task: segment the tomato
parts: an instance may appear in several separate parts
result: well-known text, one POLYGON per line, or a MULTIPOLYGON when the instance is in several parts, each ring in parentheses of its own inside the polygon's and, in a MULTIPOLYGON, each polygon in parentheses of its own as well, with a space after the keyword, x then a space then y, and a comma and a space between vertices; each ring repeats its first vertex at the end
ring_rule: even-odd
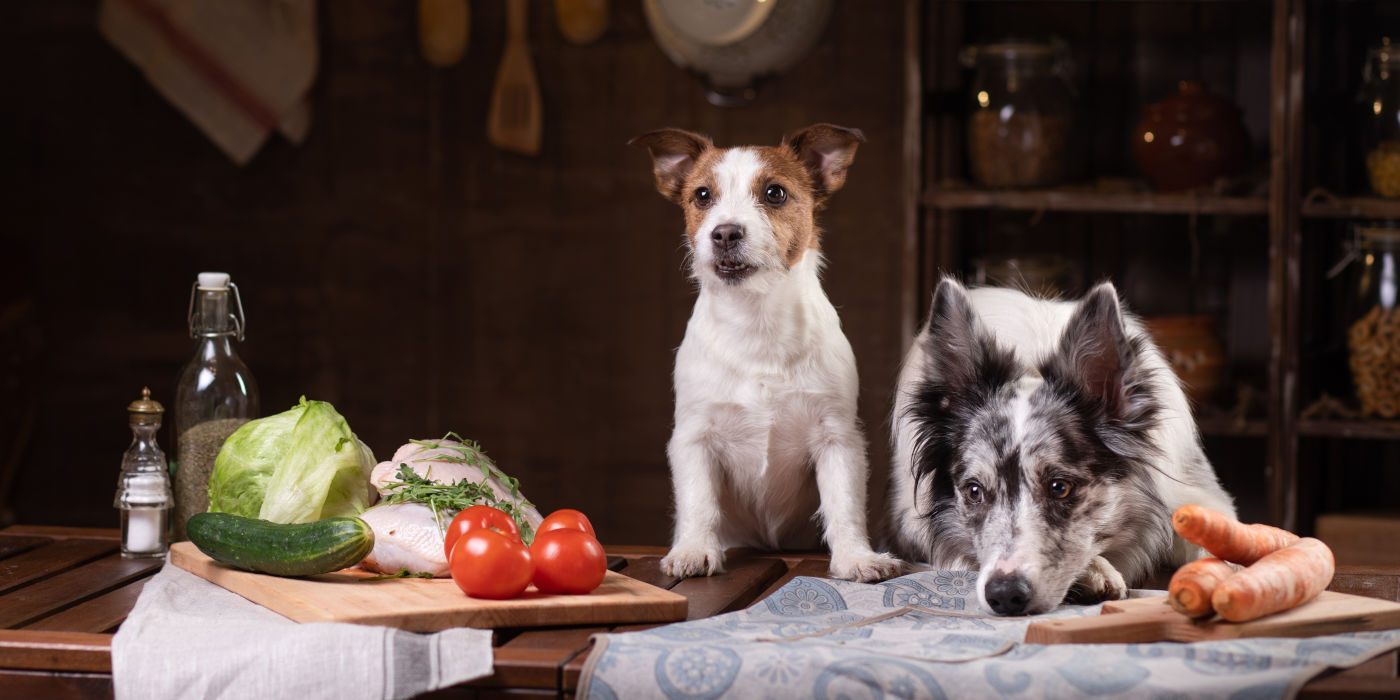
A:
POLYGON ((469 596, 480 598, 503 599, 515 597, 525 590, 531 581, 535 568, 530 551, 518 538, 490 529, 474 529, 466 532, 457 539, 449 559, 452 578, 461 590, 469 596))
POLYGON ((541 592, 579 594, 591 592, 602 582, 607 570, 606 554, 596 538, 583 531, 563 527, 538 533, 530 549, 535 565, 533 582, 541 592))
POLYGON ((541 523, 537 530, 537 535, 555 529, 569 529, 580 530, 596 538, 596 534, 588 518, 582 512, 572 509, 560 509, 549 514, 541 523))
POLYGON ((453 546, 458 538, 467 531, 478 529, 496 529, 507 535, 519 539, 520 535, 517 524, 511 516, 496 508, 481 504, 468 507, 457 514, 446 529, 445 536, 444 551, 450 563, 452 556, 453 546))

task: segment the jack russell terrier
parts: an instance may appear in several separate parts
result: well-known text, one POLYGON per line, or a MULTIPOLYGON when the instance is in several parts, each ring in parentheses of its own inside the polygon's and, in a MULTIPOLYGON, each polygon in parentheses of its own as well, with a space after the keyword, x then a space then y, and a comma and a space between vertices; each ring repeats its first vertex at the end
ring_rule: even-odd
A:
POLYGON ((819 513, 831 555, 830 572, 834 577, 867 582, 896 574, 900 561, 870 549, 866 510, 868 463, 857 411, 858 381, 853 353, 818 277, 823 263, 815 215, 842 183, 862 135, 858 130, 818 123, 786 138, 778 146, 718 148, 705 136, 677 129, 654 130, 629 142, 650 152, 659 193, 683 208, 690 273, 700 288, 674 367, 675 425, 667 450, 675 495, 676 525, 672 547, 661 566, 672 577, 710 575, 722 570, 727 547, 810 548, 820 544, 814 516, 819 513))

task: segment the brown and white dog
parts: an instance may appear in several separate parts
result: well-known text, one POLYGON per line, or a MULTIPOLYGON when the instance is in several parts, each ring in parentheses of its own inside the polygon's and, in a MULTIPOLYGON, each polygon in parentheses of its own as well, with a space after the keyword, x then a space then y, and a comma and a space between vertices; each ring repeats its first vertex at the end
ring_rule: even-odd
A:
POLYGON ((779 146, 718 148, 705 136, 677 129, 654 130, 629 142, 651 152, 658 191, 683 208, 690 273, 700 288, 675 364, 675 426, 667 448, 675 494, 676 526, 672 547, 661 565, 672 576, 709 575, 722 570, 726 547, 808 548, 819 544, 813 515, 819 512, 831 554, 831 575, 864 582, 894 575, 899 561, 870 549, 866 519, 867 457, 857 414, 858 381, 853 353, 818 277, 823 263, 815 215, 842 183, 862 135, 858 130, 819 123, 789 136, 779 146))

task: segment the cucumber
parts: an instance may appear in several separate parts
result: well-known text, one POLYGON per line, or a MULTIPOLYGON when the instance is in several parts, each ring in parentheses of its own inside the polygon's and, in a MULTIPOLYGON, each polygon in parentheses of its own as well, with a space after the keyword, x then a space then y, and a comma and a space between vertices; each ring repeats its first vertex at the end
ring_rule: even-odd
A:
POLYGON ((359 563, 374 547, 374 534, 368 524, 356 517, 335 517, 309 523, 283 524, 225 513, 204 512, 191 516, 187 522, 187 536, 200 550, 213 559, 239 568, 281 576, 307 576, 335 571, 359 563))

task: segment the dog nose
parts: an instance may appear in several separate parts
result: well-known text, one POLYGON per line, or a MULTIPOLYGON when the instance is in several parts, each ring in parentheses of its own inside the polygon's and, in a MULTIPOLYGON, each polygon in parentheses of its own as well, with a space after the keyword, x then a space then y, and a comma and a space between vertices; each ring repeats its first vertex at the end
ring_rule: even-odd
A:
POLYGON ((715 245, 726 250, 733 247, 744 238, 744 231, 742 227, 736 224, 722 224, 715 227, 712 232, 712 240, 715 245))
POLYGON ((1029 580, 1020 574, 1011 575, 999 573, 989 579, 985 587, 985 597, 993 612, 999 615, 1021 615, 1027 609, 1033 590, 1029 580))

